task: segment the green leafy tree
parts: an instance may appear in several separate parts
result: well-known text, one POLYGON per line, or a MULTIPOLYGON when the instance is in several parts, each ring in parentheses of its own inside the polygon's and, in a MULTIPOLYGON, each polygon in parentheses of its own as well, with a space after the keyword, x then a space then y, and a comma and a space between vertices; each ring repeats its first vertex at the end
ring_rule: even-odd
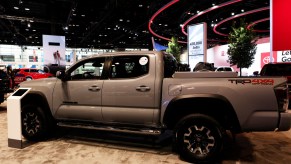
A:
POLYGON ((237 66, 240 70, 240 77, 242 74, 242 68, 249 68, 252 64, 254 61, 254 55, 256 54, 257 46, 256 42, 257 40, 254 32, 252 28, 248 29, 247 30, 247 25, 244 20, 241 20, 238 28, 235 23, 232 26, 232 30, 229 35, 228 39, 229 39, 228 51, 227 51, 229 59, 230 64, 233 65, 237 65, 237 66))
POLYGON ((181 45, 180 47, 178 41, 176 37, 172 37, 168 44, 168 49, 166 49, 166 52, 171 53, 176 59, 180 64, 181 47, 181 45))

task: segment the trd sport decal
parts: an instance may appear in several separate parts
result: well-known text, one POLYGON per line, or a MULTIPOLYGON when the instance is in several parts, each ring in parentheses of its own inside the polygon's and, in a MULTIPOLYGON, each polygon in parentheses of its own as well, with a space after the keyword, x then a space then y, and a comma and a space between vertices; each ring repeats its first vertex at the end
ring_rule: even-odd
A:
POLYGON ((245 84, 260 85, 272 85, 274 84, 274 80, 272 79, 229 79, 228 81, 232 82, 230 83, 239 84, 245 84))

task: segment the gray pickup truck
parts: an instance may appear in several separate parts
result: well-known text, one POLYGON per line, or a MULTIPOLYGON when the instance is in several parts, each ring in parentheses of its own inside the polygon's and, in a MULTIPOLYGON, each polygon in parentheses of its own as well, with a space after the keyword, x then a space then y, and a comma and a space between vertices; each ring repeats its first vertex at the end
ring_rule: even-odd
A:
POLYGON ((175 72, 176 62, 172 55, 161 52, 141 51, 137 52, 119 52, 97 55, 78 61, 65 71, 59 71, 56 78, 34 80, 21 83, 19 87, 31 88, 30 92, 22 99, 22 132, 24 137, 29 140, 41 140, 51 133, 54 126, 71 127, 152 135, 160 135, 166 131, 173 131, 173 144, 181 156, 185 159, 192 162, 209 162, 220 154, 223 144, 223 137, 226 130, 236 133, 248 131, 263 131, 286 130, 290 129, 290 116, 287 111, 288 101, 288 90, 285 78, 273 77, 246 77, 240 78, 233 72, 175 72))

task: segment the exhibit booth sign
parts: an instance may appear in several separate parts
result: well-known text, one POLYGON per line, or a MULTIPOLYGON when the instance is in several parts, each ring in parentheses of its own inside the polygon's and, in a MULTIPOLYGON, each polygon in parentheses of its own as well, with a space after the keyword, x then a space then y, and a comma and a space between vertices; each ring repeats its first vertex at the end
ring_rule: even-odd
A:
POLYGON ((8 147, 18 148, 21 149, 22 147, 22 136, 21 117, 21 99, 29 92, 31 88, 20 88, 17 90, 7 98, 7 116, 8 136, 8 147))

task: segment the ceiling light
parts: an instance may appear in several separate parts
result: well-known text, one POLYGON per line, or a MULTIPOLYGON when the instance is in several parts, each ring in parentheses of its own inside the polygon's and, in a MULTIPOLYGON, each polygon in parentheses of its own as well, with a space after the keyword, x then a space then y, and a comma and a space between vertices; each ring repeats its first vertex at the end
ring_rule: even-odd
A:
POLYGON ((85 15, 83 14, 80 16, 85 17, 85 15))
POLYGON ((31 27, 31 24, 29 23, 28 22, 27 27, 31 27))
POLYGON ((231 15, 234 15, 236 13, 232 12, 231 15))
POLYGON ((167 27, 168 25, 167 24, 163 25, 167 27))
POLYGON ((124 19, 120 19, 118 20, 122 22, 123 20, 124 19))
POLYGON ((213 6, 215 6, 214 2, 212 5, 213 6))
POLYGON ((139 7, 143 7, 143 5, 141 4, 139 4, 139 7))
POLYGON ((127 20, 127 22, 130 22, 130 20, 127 20))
POLYGON ((244 12, 244 9, 241 9, 241 12, 244 12))
POLYGON ((26 12, 27 11, 31 10, 29 8, 25 8, 26 12))
POLYGON ((200 12, 198 9, 197 14, 200 12))
POLYGON ((14 9, 17 10, 20 8, 16 6, 15 5, 14 9))

